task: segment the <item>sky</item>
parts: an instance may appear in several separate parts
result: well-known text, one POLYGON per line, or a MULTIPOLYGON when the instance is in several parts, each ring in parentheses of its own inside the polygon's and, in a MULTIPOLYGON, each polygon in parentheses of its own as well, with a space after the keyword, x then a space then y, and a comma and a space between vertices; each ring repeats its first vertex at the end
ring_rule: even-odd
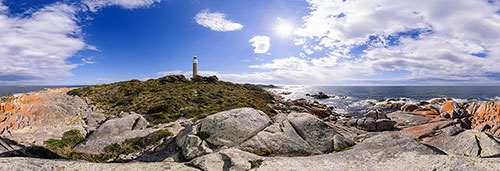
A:
POLYGON ((390 0, 166 0, 0 0, 0 85, 86 85, 101 84, 134 79, 144 80, 175 74, 191 76, 193 56, 198 56, 200 75, 216 75, 222 80, 245 83, 288 85, 500 85, 500 0, 428 0, 412 1, 390 0))

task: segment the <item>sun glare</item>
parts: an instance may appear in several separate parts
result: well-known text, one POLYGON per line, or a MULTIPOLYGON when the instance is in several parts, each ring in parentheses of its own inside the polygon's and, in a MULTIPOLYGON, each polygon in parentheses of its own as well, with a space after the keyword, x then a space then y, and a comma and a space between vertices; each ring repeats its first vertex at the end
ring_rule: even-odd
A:
POLYGON ((292 25, 289 23, 280 19, 278 24, 275 28, 276 33, 283 37, 285 37, 289 36, 293 34, 294 29, 293 25, 292 25))

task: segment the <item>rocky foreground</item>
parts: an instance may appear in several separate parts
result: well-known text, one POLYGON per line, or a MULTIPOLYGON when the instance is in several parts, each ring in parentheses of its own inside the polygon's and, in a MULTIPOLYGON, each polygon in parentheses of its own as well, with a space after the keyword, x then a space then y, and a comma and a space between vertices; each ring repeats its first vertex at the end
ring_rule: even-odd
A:
POLYGON ((239 108, 217 113, 198 120, 182 118, 174 122, 159 124, 152 124, 141 115, 133 112, 122 112, 111 115, 106 115, 88 100, 65 94, 69 89, 55 89, 18 97, 0 104, 0 128, 1 132, 0 149, 0 170, 498 170, 500 163, 499 123, 500 103, 480 103, 460 104, 450 101, 444 101, 442 107, 438 109, 428 105, 402 105, 399 111, 387 114, 378 110, 367 111, 363 118, 343 118, 333 112, 328 106, 304 100, 285 101, 281 100, 273 107, 278 114, 272 117, 261 111, 251 108, 239 108), (87 162, 81 160, 95 161, 104 163, 87 162))

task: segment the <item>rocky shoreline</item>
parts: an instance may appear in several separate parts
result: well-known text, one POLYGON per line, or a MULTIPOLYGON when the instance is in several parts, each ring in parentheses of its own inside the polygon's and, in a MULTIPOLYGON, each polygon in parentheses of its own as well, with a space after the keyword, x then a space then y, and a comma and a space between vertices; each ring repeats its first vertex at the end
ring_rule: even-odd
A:
MULTIPOLYGON (((1 154, 0 163, 1 170, 190 170, 403 170, 495 170, 500 167, 500 123, 500 102, 458 103, 446 99, 440 102, 442 107, 436 108, 429 104, 421 103, 390 106, 398 110, 387 113, 384 106, 366 111, 363 117, 357 118, 340 115, 333 110, 335 107, 304 99, 286 100, 274 94, 275 102, 271 106, 277 114, 272 117, 261 111, 251 108, 238 108, 213 114, 199 120, 182 118, 174 122, 159 124, 151 124, 140 114, 128 112, 107 116, 85 99, 65 94, 70 89, 54 89, 22 96, 10 101, 0 103, 1 154), (90 157, 105 157, 102 161, 112 163, 92 163, 75 160, 25 158, 29 157, 44 157, 36 147, 51 149, 47 142, 61 143, 70 130, 78 130, 84 140, 63 148, 67 151, 56 153, 86 159, 90 157)), ((309 96, 321 98, 328 96, 323 93, 309 96)))

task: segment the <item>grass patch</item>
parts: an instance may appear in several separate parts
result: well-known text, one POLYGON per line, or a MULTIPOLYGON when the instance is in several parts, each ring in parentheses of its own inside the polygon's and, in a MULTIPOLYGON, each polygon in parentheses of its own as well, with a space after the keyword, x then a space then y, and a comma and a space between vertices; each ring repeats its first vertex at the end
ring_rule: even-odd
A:
POLYGON ((131 111, 144 114, 146 119, 154 124, 163 123, 174 121, 180 117, 197 118, 202 118, 214 113, 241 107, 251 107, 262 111, 272 116, 276 113, 267 105, 274 103, 274 98, 269 94, 257 85, 245 84, 235 84, 230 82, 218 81, 213 78, 202 78, 198 81, 193 81, 187 80, 183 75, 172 75, 156 79, 152 79, 145 81, 134 80, 79 88, 69 91, 67 95, 75 95, 84 98, 88 98, 92 101, 92 105, 96 105, 106 113, 111 114, 118 113, 122 111, 131 111))
POLYGON ((273 150, 269 148, 266 148, 262 149, 251 150, 248 152, 261 156, 273 156, 273 150))
POLYGON ((104 147, 104 154, 94 154, 80 153, 73 150, 73 147, 79 143, 85 140, 85 137, 76 129, 65 132, 60 140, 54 139, 50 139, 44 142, 45 148, 40 148, 32 149, 31 153, 38 155, 43 158, 63 158, 77 160, 83 160, 93 162, 105 162, 109 160, 117 157, 122 154, 129 154, 143 149, 150 145, 157 143, 162 139, 166 137, 173 136, 173 133, 167 130, 160 130, 148 135, 144 137, 137 137, 124 140, 121 144, 115 143, 104 147), (43 150, 46 148, 47 150, 43 150))
POLYGON ((195 134, 195 135, 199 137, 200 139, 204 140, 210 137, 210 133, 209 135, 208 133, 203 131, 200 131, 195 134))
POLYGON ((344 148, 338 151, 334 151, 330 153, 338 153, 350 150, 353 148, 351 147, 348 147, 344 148))
POLYGON ((262 165, 263 161, 264 160, 259 159, 258 160, 250 161, 249 162, 251 165, 251 169, 260 167, 262 165))

